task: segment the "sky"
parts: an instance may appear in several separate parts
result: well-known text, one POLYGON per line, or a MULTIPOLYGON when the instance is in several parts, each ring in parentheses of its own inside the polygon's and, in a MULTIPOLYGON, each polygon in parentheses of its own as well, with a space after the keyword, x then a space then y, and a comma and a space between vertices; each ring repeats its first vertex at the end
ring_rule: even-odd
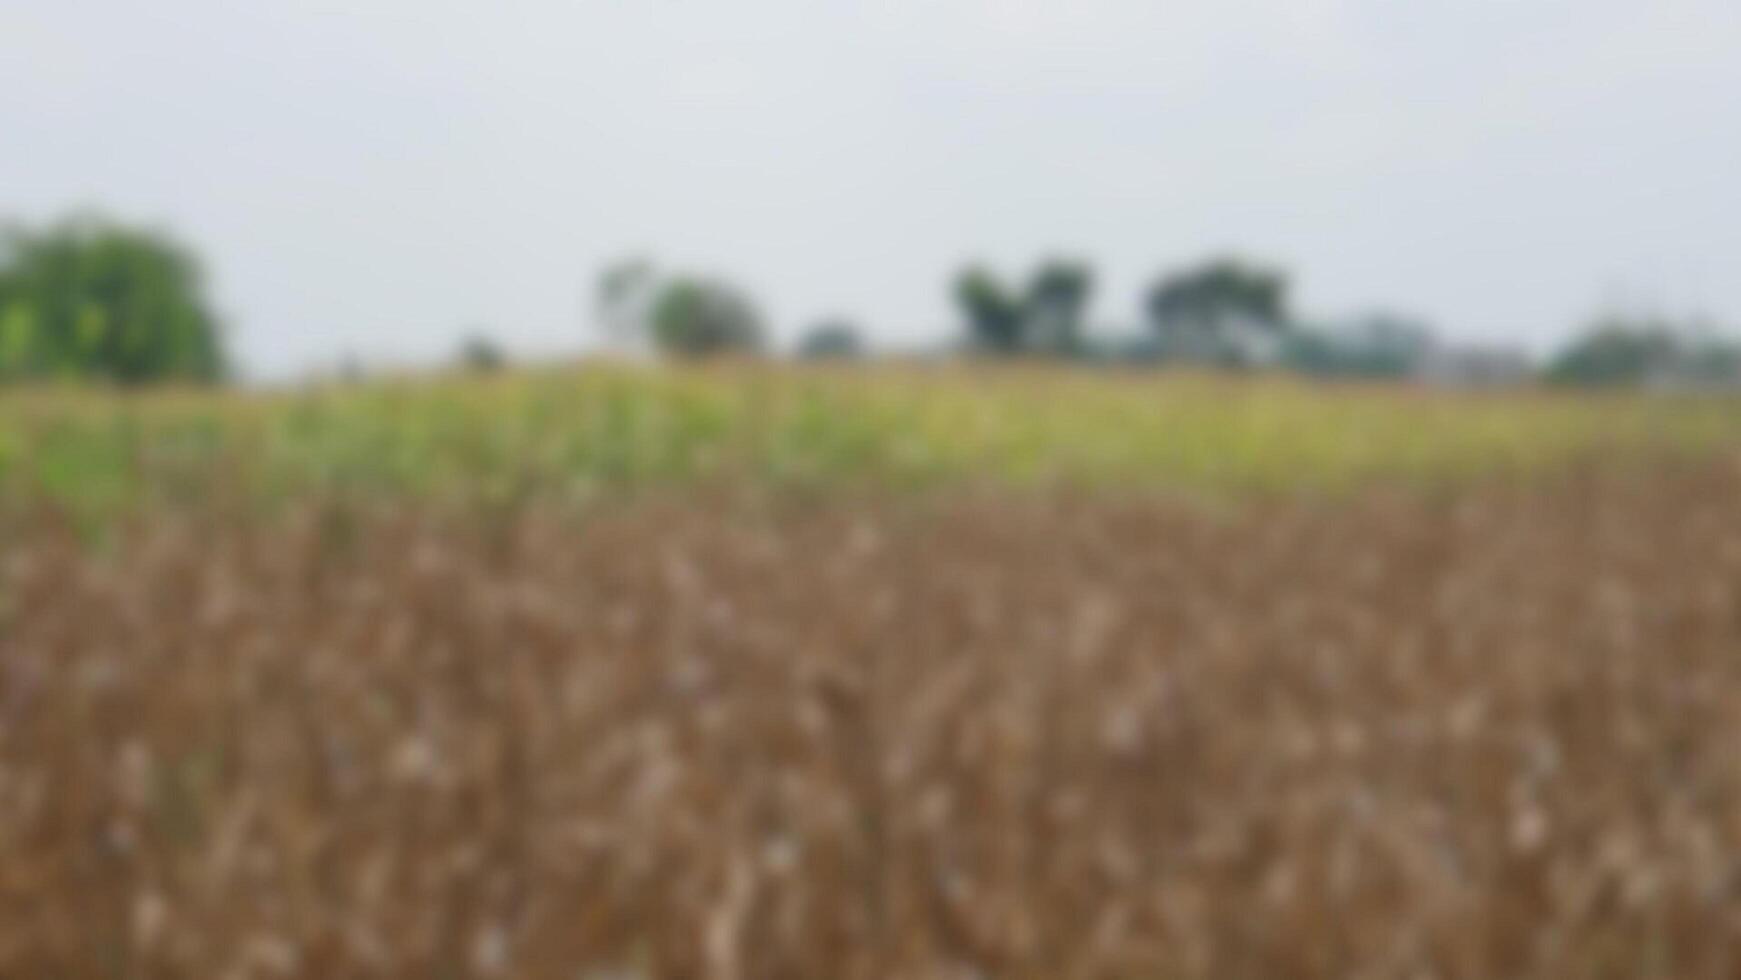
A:
POLYGON ((882 346, 923 345, 956 329, 947 282, 969 260, 1022 276, 1047 255, 1082 256, 1098 270, 1095 323, 1132 327, 1142 287, 1165 269, 1229 251, 1280 264, 1293 272, 1297 309, 1320 319, 1380 309, 1421 316, 1449 337, 1545 349, 1602 308, 1648 309, 1741 322, 1741 4, 1731 0, 1204 0, 922 0, 322 0, 0 0, 0 217, 36 222, 88 208, 171 231, 201 253, 239 365, 250 378, 291 378, 355 356, 366 364, 419 365, 449 357, 463 334, 483 329, 519 356, 565 356, 597 342, 588 299, 601 266, 626 254, 734 281, 753 294, 783 341, 824 316, 848 315, 882 346))

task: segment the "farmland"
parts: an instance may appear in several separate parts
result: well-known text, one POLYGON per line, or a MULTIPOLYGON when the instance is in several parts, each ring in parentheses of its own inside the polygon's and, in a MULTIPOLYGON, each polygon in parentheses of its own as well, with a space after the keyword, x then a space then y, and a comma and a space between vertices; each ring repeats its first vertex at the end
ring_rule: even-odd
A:
POLYGON ((1741 406, 1723 397, 1474 392, 1020 368, 804 370, 746 365, 674 371, 610 368, 378 382, 281 393, 13 391, 0 402, 0 976, 1046 977, 1730 977, 1741 965, 1741 464, 1741 406))
POLYGON ((75 387, 0 391, 0 492, 92 513, 244 498, 254 503, 337 496, 471 504, 530 499, 582 502, 621 490, 673 489, 703 484, 795 488, 907 489, 957 485, 1126 487, 1199 495, 1317 492, 1382 480, 1433 483, 1487 474, 1531 472, 1595 453, 1634 450, 1681 452, 1725 444, 1741 433, 1733 399, 1717 396, 1432 391, 1379 385, 1325 386, 1279 379, 1253 383, 1203 376, 1040 368, 991 370, 962 368, 803 369, 747 364, 680 371, 606 366, 483 377, 413 378, 241 395, 200 390, 99 394, 75 387))

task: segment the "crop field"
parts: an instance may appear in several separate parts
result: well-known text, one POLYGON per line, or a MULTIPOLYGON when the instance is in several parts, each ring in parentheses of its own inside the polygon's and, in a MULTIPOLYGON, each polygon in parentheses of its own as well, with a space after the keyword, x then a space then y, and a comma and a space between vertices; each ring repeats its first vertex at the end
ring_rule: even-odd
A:
POLYGON ((1119 978, 1735 977, 1741 956, 1741 402, 1721 397, 1471 392, 1029 369, 796 370, 741 366, 662 373, 624 368, 388 382, 264 394, 25 392, 0 395, 0 977, 1119 978))
POLYGON ((1067 485, 1150 489, 1185 495, 1299 494, 1382 481, 1441 482, 1477 475, 1535 470, 1605 450, 1695 451, 1741 438, 1734 397, 1434 391, 1375 385, 1332 387, 1285 380, 1239 381, 1200 376, 1046 368, 987 370, 941 367, 807 369, 747 364, 681 371, 601 366, 473 378, 412 378, 265 394, 182 392, 102 395, 79 389, 0 391, 0 495, 55 502, 87 516, 151 506, 376 497, 481 505, 587 501, 618 490, 718 485, 823 489, 912 489, 973 483, 1023 487, 1067 485))

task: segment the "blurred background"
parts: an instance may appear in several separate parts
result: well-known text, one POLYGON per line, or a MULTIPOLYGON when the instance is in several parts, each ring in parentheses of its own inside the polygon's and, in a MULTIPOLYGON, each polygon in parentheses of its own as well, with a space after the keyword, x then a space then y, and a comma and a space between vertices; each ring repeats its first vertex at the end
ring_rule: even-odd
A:
POLYGON ((959 333, 947 283, 971 262, 1018 279, 1049 257, 1084 262, 1096 285, 1082 318, 1091 336, 1141 333, 1145 295, 1159 274, 1226 253, 1252 256, 1293 275, 1292 314, 1328 325, 1384 313, 1431 325, 1450 340, 1544 356, 1601 313, 1704 323, 1737 317, 1741 203, 1731 189, 1741 138, 1725 118, 1741 93, 1741 12, 1725 1, 1466 3, 1267 2, 1161 5, 1131 2, 821 5, 758 0, 722 5, 369 3, 249 5, 183 0, 149 4, 7 2, 0 10, 9 55, 0 64, 0 186, 7 218, 37 226, 85 209, 176 234, 204 259, 238 378, 278 382, 351 364, 432 366, 479 331, 519 357, 569 355, 600 342, 592 295, 600 271, 630 256, 729 281, 755 301, 773 347, 790 348, 819 320, 847 317, 878 350, 934 349, 959 333))
POLYGON ((888 2, 0 0, 0 977, 881 978, 1735 978, 1741 966, 1741 382, 1741 5, 1732 0, 888 2))

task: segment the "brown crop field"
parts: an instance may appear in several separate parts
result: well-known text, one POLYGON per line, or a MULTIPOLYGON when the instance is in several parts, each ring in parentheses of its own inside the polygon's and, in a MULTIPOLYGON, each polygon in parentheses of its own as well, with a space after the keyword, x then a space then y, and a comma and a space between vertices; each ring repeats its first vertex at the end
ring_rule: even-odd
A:
POLYGON ((70 522, 13 511, 0 540, 0 977, 507 977, 616 978, 1730 977, 1741 971, 1741 469, 1733 460, 1627 459, 1441 488, 1374 489, 1311 502, 1276 498, 1223 509, 1096 489, 800 497, 784 502, 643 500, 584 513, 529 507, 497 521, 465 520, 441 508, 302 500, 270 521, 216 507, 139 515, 95 543, 70 522))

